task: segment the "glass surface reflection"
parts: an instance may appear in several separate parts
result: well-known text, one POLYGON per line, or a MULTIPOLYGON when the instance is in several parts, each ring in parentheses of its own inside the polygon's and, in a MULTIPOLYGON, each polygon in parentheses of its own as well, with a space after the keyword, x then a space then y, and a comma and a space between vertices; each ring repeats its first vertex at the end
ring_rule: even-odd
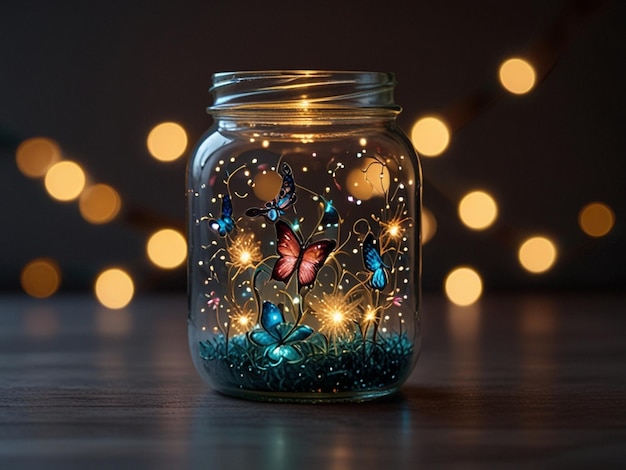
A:
POLYGON ((415 459, 420 450, 416 445, 418 428, 412 421, 408 403, 400 396, 381 402, 363 403, 355 405, 294 405, 256 404, 234 399, 218 399, 219 407, 210 407, 208 401, 216 403, 216 396, 210 392, 205 398, 206 403, 199 403, 194 413, 191 431, 191 464, 205 462, 209 467, 222 468, 244 468, 247 462, 256 462, 256 468, 322 468, 332 470, 364 467, 371 468, 398 465, 415 459))

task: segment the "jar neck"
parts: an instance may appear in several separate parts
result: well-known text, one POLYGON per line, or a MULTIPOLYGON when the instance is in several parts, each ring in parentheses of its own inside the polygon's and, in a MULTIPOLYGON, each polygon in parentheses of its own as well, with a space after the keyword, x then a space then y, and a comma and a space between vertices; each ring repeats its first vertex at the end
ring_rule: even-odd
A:
POLYGON ((376 72, 279 70, 268 71, 221 72, 213 75, 213 85, 210 90, 214 98, 214 103, 207 111, 217 119, 261 122, 279 124, 326 124, 395 119, 401 108, 394 103, 393 92, 396 82, 393 74, 376 72))

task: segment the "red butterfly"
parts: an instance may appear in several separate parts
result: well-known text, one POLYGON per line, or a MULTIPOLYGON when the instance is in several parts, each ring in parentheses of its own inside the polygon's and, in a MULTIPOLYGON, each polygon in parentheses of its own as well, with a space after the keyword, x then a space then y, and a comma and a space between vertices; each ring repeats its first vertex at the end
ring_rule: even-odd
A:
POLYGON ((327 239, 316 241, 305 247, 289 226, 284 221, 278 220, 275 225, 277 236, 277 252, 280 256, 274 266, 271 277, 276 280, 287 283, 292 275, 297 271, 298 282, 299 288, 312 285, 315 281, 316 275, 325 262, 327 258, 334 249, 336 245, 335 241, 327 239))

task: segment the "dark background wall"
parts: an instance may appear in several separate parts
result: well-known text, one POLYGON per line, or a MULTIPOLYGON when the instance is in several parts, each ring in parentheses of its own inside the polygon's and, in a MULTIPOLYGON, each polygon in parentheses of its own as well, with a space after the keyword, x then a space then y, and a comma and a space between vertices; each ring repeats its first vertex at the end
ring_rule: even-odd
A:
POLYGON ((450 148, 439 159, 423 159, 425 203, 438 219, 437 235, 424 247, 424 290, 440 290, 445 274, 457 264, 470 264, 481 273, 487 291, 522 289, 622 289, 626 282, 625 218, 626 96, 626 2, 509 1, 315 1, 107 1, 3 1, 0 15, 0 290, 20 289, 19 272, 30 259, 45 255, 57 259, 63 274, 62 291, 91 289, 96 272, 113 263, 131 270, 140 290, 185 289, 185 270, 159 271, 146 260, 144 244, 150 231, 163 225, 184 226, 185 160, 159 164, 149 156, 144 140, 155 123, 172 120, 184 125, 193 143, 212 122, 204 109, 212 102, 208 90, 211 73, 227 70, 302 68, 392 71, 398 78, 396 101, 405 108, 398 121, 407 132, 419 116, 437 112, 450 120, 453 130, 450 148), (25 138, 44 135, 58 141, 66 157, 82 163, 91 181, 111 184, 122 194, 123 213, 111 224, 96 226, 83 221, 75 203, 57 203, 46 194, 40 181, 24 177, 15 166, 15 147, 25 138), (458 221, 456 205, 462 194, 477 187, 488 189, 499 202, 500 215, 494 227, 482 232, 469 231, 458 221), (498 65, 511 55, 525 55, 537 61, 540 82, 530 94, 518 97, 502 92, 496 78, 498 65), (559 257, 553 269, 541 275, 530 275, 517 264, 516 247, 527 236, 540 232, 557 242, 559 257), (582 205, 595 200, 606 202, 614 211, 617 223, 607 236, 593 240, 578 228, 577 217, 582 205))

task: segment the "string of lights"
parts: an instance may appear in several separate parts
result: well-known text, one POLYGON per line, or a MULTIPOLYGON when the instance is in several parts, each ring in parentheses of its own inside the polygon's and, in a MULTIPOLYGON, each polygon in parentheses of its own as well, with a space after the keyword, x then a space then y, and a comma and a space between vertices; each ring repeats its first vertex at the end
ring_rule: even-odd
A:
MULTIPOLYGON (((25 177, 41 180, 46 191, 53 200, 64 202, 76 202, 83 218, 87 223, 101 225, 115 222, 148 229, 150 233, 146 240, 146 256, 156 269, 172 270, 181 269, 186 260, 187 246, 181 225, 175 221, 166 221, 158 214, 130 207, 114 187, 105 183, 90 183, 90 179, 79 162, 64 158, 61 145, 48 137, 32 137, 19 143, 15 155, 16 165, 25 177)), ((547 30, 521 54, 504 59, 494 74, 494 82, 469 95, 459 102, 418 118, 411 129, 411 140, 427 166, 429 160, 443 156, 452 140, 460 129, 469 125, 476 116, 504 98, 532 93, 549 74, 564 51, 607 2, 574 1, 569 3, 547 30)), ((136 283, 128 266, 109 266, 101 270, 94 280, 94 292, 99 302, 111 309, 123 308, 133 299, 136 283)), ((463 195, 457 202, 457 217, 468 230, 483 231, 497 223, 500 213, 498 202, 486 189, 475 189, 463 195)), ((40 257, 32 260, 23 267, 20 278, 21 286, 28 295, 42 299, 54 295, 62 285, 62 265, 51 257, 40 257)), ((154 126, 146 137, 146 149, 155 160, 165 164, 181 158, 188 150, 188 133, 180 123, 163 122, 154 126)), ((483 293, 483 282, 478 267, 464 265, 451 268, 443 281, 443 291, 451 302, 460 306, 469 306, 478 301, 483 293)), ((524 240, 516 249, 520 267, 532 276, 549 271, 559 257, 556 241, 542 234, 537 234, 524 240)), ((579 211, 577 225, 588 237, 599 238, 609 234, 616 222, 612 208, 602 201, 589 201, 579 211)), ((423 241, 426 245, 437 233, 437 213, 431 208, 425 206, 422 215, 423 241)), ((424 178, 429 182, 427 170, 424 178)), ((438 187, 444 193, 446 188, 438 187)))

